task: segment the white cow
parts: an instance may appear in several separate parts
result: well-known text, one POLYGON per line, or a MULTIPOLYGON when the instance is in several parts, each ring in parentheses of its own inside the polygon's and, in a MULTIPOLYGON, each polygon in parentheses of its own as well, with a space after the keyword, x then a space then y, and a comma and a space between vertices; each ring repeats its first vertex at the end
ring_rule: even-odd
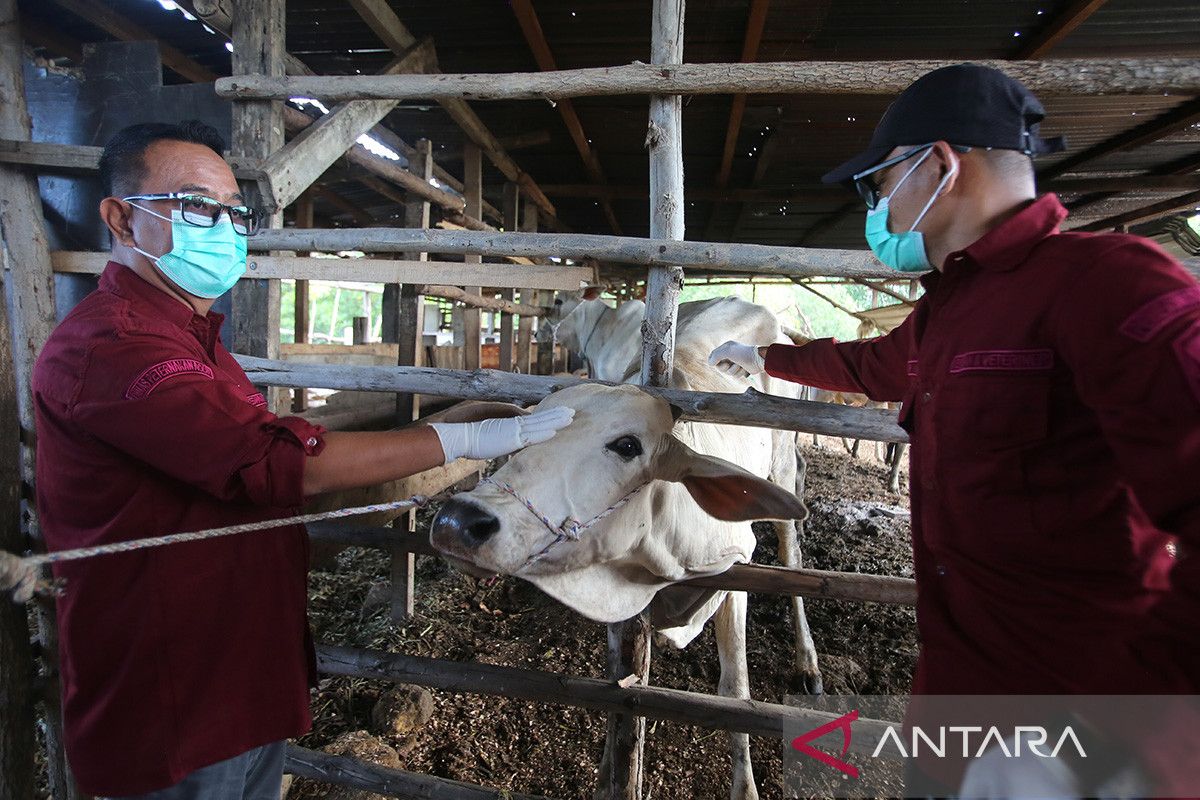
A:
MULTIPOLYGON (((644 303, 633 299, 615 309, 599 299, 599 291, 591 288, 578 297, 560 297, 546 327, 552 329, 558 341, 569 349, 582 354, 588 363, 590 378, 624 383, 640 373, 644 303)), ((681 303, 677 323, 677 348, 702 361, 708 357, 698 349, 730 340, 734 331, 751 330, 759 337, 752 340, 765 345, 773 342, 804 343, 810 340, 793 331, 785 331, 767 309, 734 296, 681 303)), ((795 649, 795 671, 799 690, 818 695, 822 689, 816 653, 801 597, 791 598, 795 649)), ((803 497, 806 464, 796 446, 798 437, 790 432, 776 431, 772 445, 774 463, 771 480, 803 497)), ((803 565, 799 543, 803 519, 774 522, 779 562, 795 569, 803 565)), ((807 387, 763 376, 751 381, 726 377, 726 381, 710 391, 743 391, 749 385, 766 392, 792 398, 804 398, 807 387)))
MULTIPOLYGON (((749 562, 756 543, 750 519, 802 520, 808 511, 778 475, 795 474, 795 436, 765 429, 675 422, 670 406, 632 386, 581 385, 561 390, 539 404, 538 409, 564 405, 576 409, 575 420, 552 440, 517 453, 487 481, 445 503, 434 521, 430 541, 452 563, 475 575, 507 574, 521 577, 587 617, 604 623, 625 620, 648 608, 659 640, 681 648, 693 640, 710 617, 715 620, 721 668, 720 694, 747 699, 749 692, 745 646, 746 594, 673 586, 689 577, 719 573, 735 563, 749 562)), ((766 344, 781 337, 775 316, 756 305, 733 299, 707 302, 722 319, 726 308, 737 303, 738 324, 713 333, 710 325, 680 325, 672 386, 701 391, 743 391, 747 384, 706 365, 708 352, 727 337, 766 344)), ((746 734, 731 734, 734 800, 757 798, 746 734)), ((495 415, 497 404, 481 404, 481 415, 495 415)), ((501 413, 524 413, 512 406, 501 413)))

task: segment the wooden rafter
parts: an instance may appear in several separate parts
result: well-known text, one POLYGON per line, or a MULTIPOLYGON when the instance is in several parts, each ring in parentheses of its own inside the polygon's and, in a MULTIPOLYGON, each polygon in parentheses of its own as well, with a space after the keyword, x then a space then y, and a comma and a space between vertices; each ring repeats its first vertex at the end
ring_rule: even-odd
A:
POLYGON ((315 196, 353 217, 356 223, 361 226, 368 226, 374 223, 374 217, 365 209, 325 186, 317 184, 312 186, 311 190, 315 196))
POLYGON ((1120 225, 1129 225, 1200 205, 1200 191, 1196 191, 1117 214, 1079 226, 1072 229, 1080 231, 1095 231, 1112 229, 1120 225))
MULTIPOLYGON (((778 148, 780 139, 777 126, 761 145, 751 182, 751 188, 757 188, 765 178, 778 148)), ((737 241, 749 214, 749 207, 746 203, 739 206, 737 216, 729 237, 731 241, 737 241)))
MULTIPOLYGON (((460 98, 448 98, 439 102, 466 135, 479 146, 497 168, 510 180, 521 186, 523 192, 537 203, 544 213, 553 220, 556 210, 552 202, 546 197, 532 177, 522 171, 496 138, 465 101, 460 98)), ((349 0, 350 3, 381 41, 399 56, 417 40, 398 17, 386 0, 349 0)))
POLYGON ((191 82, 205 83, 214 81, 220 76, 201 65, 176 48, 162 41, 152 33, 119 15, 102 4, 88 0, 52 0, 55 4, 75 15, 84 19, 114 37, 123 41, 155 41, 158 45, 162 64, 191 82))
POLYGON ((1055 46, 1105 4, 1106 0, 1075 0, 1058 14, 1052 17, 1043 28, 1033 34, 1019 48, 1012 58, 1021 60, 1042 58, 1055 46))
MULTIPOLYGON (((510 4, 537 65, 542 71, 556 71, 558 67, 531 0, 511 0, 510 4)), ((555 105, 593 183, 604 187, 608 182, 596 152, 584 130, 582 123, 571 100, 566 98, 555 105)), ((623 235, 609 198, 601 198, 599 202, 605 217, 614 234, 623 235)))
POLYGON ((1074 171, 1080 166, 1116 152, 1136 148, 1158 140, 1172 133, 1200 122, 1200 97, 1184 103, 1150 120, 1112 137, 1040 171, 1038 175, 1039 182, 1074 171))
MULTIPOLYGON (((733 96, 724 142, 721 163, 714 183, 718 189, 723 189, 728 185, 736 146, 746 105, 746 94, 740 93, 733 96)), ((751 0, 751 4, 743 44, 740 61, 746 63, 755 61, 765 24, 770 0, 751 0)))

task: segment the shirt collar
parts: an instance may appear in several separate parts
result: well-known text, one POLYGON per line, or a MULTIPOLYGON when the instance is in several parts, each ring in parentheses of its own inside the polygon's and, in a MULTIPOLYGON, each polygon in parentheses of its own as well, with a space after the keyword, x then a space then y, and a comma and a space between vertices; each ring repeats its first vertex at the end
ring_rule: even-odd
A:
POLYGON ((1025 263, 1035 246, 1046 238, 1059 232, 1059 226, 1069 213, 1054 193, 1047 193, 1027 205, 1015 215, 986 234, 964 249, 947 256, 946 267, 964 260, 969 260, 985 270, 1006 271, 1015 269, 1025 263))
POLYGON ((133 269, 114 261, 109 261, 100 279, 99 288, 137 304, 151 307, 155 315, 183 329, 192 331, 203 341, 216 335, 224 316, 211 311, 205 316, 200 315, 176 299, 142 279, 133 269))

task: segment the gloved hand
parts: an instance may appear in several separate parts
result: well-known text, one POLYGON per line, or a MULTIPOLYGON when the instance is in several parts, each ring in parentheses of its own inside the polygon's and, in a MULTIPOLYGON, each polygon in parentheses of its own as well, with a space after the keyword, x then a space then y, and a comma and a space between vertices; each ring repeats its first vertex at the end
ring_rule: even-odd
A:
POLYGON ((562 428, 570 424, 574 415, 574 409, 562 406, 557 407, 523 416, 487 419, 468 423, 430 423, 440 439, 447 464, 459 458, 482 459, 491 459, 512 453, 524 447, 549 440, 562 428))
POLYGON ((727 341, 712 351, 707 362, 719 370, 735 377, 745 377, 761 373, 765 370, 764 360, 760 354, 757 346, 744 344, 734 341, 727 341))
POLYGON ((35 591, 39 576, 39 569, 14 554, 0 551, 0 592, 11 590, 13 602, 24 603, 31 599, 35 591))

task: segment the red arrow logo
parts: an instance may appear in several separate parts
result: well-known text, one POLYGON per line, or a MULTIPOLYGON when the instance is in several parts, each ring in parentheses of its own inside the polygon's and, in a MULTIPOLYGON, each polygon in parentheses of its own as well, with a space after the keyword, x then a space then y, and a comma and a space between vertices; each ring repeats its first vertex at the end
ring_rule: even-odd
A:
POLYGON ((846 756, 851 742, 851 723, 859 717, 859 711, 855 709, 796 738, 792 742, 792 747, 796 750, 805 754, 854 778, 859 777, 859 772, 856 767, 842 760, 811 746, 809 742, 818 739, 836 729, 840 728, 843 733, 842 759, 846 756))

